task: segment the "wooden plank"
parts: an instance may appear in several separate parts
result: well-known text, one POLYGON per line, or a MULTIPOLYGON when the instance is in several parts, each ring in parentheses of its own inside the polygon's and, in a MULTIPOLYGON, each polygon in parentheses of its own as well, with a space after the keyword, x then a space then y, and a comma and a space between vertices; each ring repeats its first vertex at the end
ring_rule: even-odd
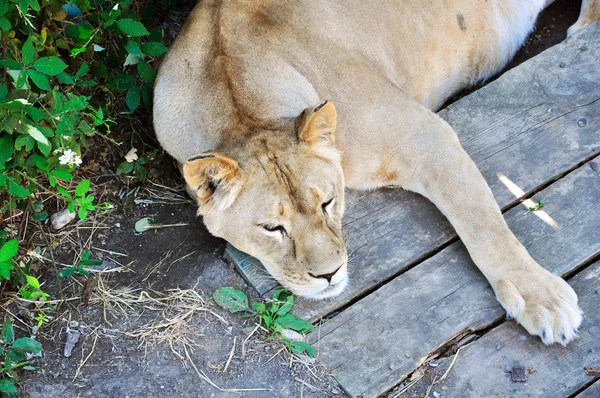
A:
MULTIPOLYGON (((500 180, 498 175, 502 174, 516 184, 523 192, 528 193, 600 151, 600 74, 600 70, 595 63, 600 56, 600 25, 596 23, 571 40, 556 46, 515 68, 487 86, 453 104, 439 113, 456 129, 463 145, 481 169, 501 206, 506 206, 516 200, 515 196, 500 180)), ((370 192, 348 192, 344 228, 351 255, 349 271, 351 283, 345 293, 337 298, 321 301, 317 305, 299 300, 298 314, 313 321, 338 309, 346 303, 363 295, 401 272, 455 238, 454 230, 432 204, 420 196, 400 190, 386 190, 370 192)), ((246 276, 256 287, 265 282, 262 273, 256 278, 246 272, 246 276)))
POLYGON ((577 395, 576 394, 576 398, 596 398, 600 397, 600 381, 596 381, 595 383, 577 395))
MULTIPOLYGON (((312 342, 318 339, 319 360, 328 367, 341 385, 352 395, 376 396, 395 385, 414 369, 422 364, 426 357, 452 337, 470 330, 482 329, 503 316, 504 312, 487 282, 471 261, 462 243, 456 242, 436 255, 395 279, 326 322, 311 337, 312 342)), ((507 222, 535 259, 555 274, 563 274, 575 268, 600 252, 600 213, 598 205, 600 194, 600 175, 588 163, 534 196, 534 200, 545 199, 544 211, 557 225, 556 229, 543 222, 538 213, 524 214, 524 206, 515 207, 506 213, 507 222)))
MULTIPOLYGON (((585 318, 579 338, 573 342, 566 348, 558 345, 546 346, 537 338, 533 338, 513 321, 506 322, 492 330, 476 341, 462 348, 459 353, 448 377, 442 382, 435 385, 436 391, 444 391, 447 396, 458 397, 485 397, 489 396, 510 397, 564 397, 571 396, 597 378, 586 374, 585 367, 594 366, 600 370, 600 345, 598 341, 600 332, 600 262, 597 262, 575 276, 570 283, 579 296, 579 303, 585 314, 585 318), (517 365, 536 371, 528 375, 527 383, 513 383, 506 371, 517 365)), ((598 385, 582 395, 596 398, 600 397, 600 389, 598 385)), ((445 359, 446 367, 455 357, 445 359)), ((425 381, 425 385, 430 385, 431 381, 425 381)))

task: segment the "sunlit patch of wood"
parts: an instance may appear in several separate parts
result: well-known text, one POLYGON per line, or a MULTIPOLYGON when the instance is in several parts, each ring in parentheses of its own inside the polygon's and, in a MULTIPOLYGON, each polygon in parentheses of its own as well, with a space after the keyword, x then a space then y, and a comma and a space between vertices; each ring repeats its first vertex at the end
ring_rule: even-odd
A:
MULTIPOLYGON (((525 192, 507 177, 502 173, 497 173, 498 178, 516 198, 520 198, 524 196, 525 192)), ((539 218, 544 222, 553 228, 558 230, 558 223, 542 209, 530 212, 539 218)), ((537 203, 530 199, 526 199, 521 203, 526 209, 530 209, 535 207, 537 203)))

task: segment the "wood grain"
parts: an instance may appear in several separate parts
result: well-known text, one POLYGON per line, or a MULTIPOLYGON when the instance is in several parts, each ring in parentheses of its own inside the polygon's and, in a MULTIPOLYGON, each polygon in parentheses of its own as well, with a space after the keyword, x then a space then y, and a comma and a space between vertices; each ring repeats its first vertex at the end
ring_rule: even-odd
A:
MULTIPOLYGON (((445 395, 453 397, 485 397, 489 396, 508 397, 569 397, 598 378, 586 375, 585 367, 593 366, 600 369, 600 306, 600 262, 597 262, 575 276, 570 283, 579 296, 579 303, 585 314, 585 319, 581 329, 580 337, 565 348, 559 345, 545 346, 540 340, 529 335, 513 321, 507 322, 495 328, 476 341, 462 348, 446 380, 436 385, 436 391, 442 391, 440 387, 445 386, 445 395), (527 383, 513 383, 506 371, 517 364, 536 371, 529 374, 527 383)), ((596 384, 577 397, 600 397, 600 385, 596 384)), ((452 361, 454 356, 445 360, 452 361)))

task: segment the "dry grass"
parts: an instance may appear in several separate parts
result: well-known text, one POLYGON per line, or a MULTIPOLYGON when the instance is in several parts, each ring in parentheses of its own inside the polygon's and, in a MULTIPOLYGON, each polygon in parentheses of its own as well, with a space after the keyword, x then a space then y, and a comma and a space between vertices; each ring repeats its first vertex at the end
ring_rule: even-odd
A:
POLYGON ((91 304, 100 303, 103 308, 105 322, 112 326, 109 317, 126 320, 129 326, 128 330, 121 332, 125 335, 139 340, 139 346, 147 352, 148 348, 158 345, 167 346, 179 359, 184 360, 184 347, 191 349, 201 347, 197 339, 201 336, 196 325, 195 316, 199 314, 210 315, 212 319, 216 320, 226 325, 229 323, 219 315, 207 307, 204 298, 194 289, 171 289, 164 292, 148 291, 132 287, 113 288, 109 286, 104 276, 100 274, 95 294, 91 300, 91 304))

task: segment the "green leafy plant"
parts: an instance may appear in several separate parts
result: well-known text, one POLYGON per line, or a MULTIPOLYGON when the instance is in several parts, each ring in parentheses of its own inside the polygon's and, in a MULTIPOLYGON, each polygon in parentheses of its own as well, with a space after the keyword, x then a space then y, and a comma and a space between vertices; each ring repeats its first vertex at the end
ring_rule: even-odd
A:
POLYGON ((17 393, 16 384, 18 377, 16 370, 20 368, 28 370, 36 370, 32 365, 30 357, 34 355, 39 355, 42 351, 42 347, 40 343, 34 339, 27 337, 23 337, 15 340, 14 329, 11 320, 7 318, 2 327, 2 342, 0 346, 0 357, 2 360, 0 371, 0 393, 7 394, 13 394, 17 393))
POLYGON ((91 274, 83 267, 89 267, 98 266, 102 265, 102 261, 90 260, 91 254, 89 251, 84 251, 81 256, 80 260, 77 264, 72 267, 65 268, 64 270, 59 273, 59 277, 68 277, 77 274, 85 276, 89 276, 91 274))
POLYGON ((217 289, 213 295, 214 300, 217 304, 233 313, 240 312, 246 312, 257 317, 264 323, 267 328, 281 339, 292 353, 301 353, 306 352, 309 356, 314 356, 314 350, 311 345, 303 341, 292 341, 281 333, 286 329, 302 334, 309 333, 315 329, 312 324, 293 315, 290 312, 294 304, 294 297, 291 293, 284 289, 276 289, 273 295, 273 299, 267 303, 253 302, 249 305, 247 295, 242 291, 228 286, 217 289))
POLYGON ((31 300, 37 299, 37 298, 41 297, 42 301, 45 301, 50 295, 42 290, 41 289, 41 285, 39 281, 36 277, 29 275, 25 275, 26 281, 27 282, 25 286, 19 289, 20 294, 25 298, 31 300))
POLYGON ((86 196, 90 189, 90 180, 84 179, 77 186, 74 192, 75 196, 71 195, 67 190, 61 187, 57 187, 58 190, 65 199, 68 205, 68 209, 72 214, 77 208, 77 213, 80 220, 85 220, 89 211, 95 210, 96 208, 93 203, 95 197, 92 195, 86 196))

